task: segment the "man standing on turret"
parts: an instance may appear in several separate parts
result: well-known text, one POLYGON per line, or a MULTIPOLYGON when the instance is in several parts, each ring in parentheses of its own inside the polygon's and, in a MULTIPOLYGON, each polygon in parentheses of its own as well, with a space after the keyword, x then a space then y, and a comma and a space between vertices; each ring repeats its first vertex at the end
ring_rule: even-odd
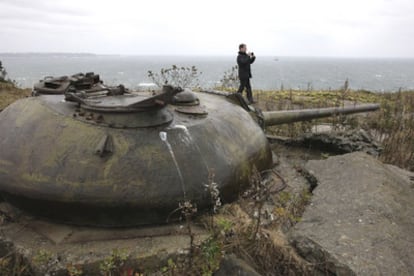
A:
POLYGON ((254 62, 256 57, 255 57, 253 52, 248 53, 247 50, 246 44, 240 44, 239 46, 239 50, 237 58, 238 70, 240 85, 237 93, 242 93, 245 87, 246 89, 248 102, 250 104, 254 103, 252 95, 252 92, 250 82, 250 78, 252 77, 251 72, 251 67, 250 65, 254 62))

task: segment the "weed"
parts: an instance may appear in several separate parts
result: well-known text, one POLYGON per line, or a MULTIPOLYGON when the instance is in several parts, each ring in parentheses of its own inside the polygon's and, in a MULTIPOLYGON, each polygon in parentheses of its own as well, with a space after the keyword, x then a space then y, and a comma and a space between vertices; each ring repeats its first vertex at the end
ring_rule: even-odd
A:
POLYGON ((202 244, 201 249, 202 255, 204 258, 205 262, 202 263, 201 268, 202 275, 212 275, 219 267, 222 256, 222 243, 220 242, 216 239, 212 237, 208 239, 202 244))
POLYGON ((167 262, 167 266, 164 266, 161 270, 163 274, 168 273, 170 275, 178 275, 177 272, 177 266, 173 259, 169 258, 167 262))
POLYGON ((217 223, 218 228, 222 235, 225 235, 231 231, 233 227, 233 223, 231 221, 224 218, 218 218, 217 223))
POLYGON ((252 186, 251 197, 253 198, 255 206, 255 210, 253 216, 255 219, 255 224, 253 228, 252 234, 250 238, 254 239, 258 238, 258 235, 261 223, 263 205, 270 195, 270 191, 267 186, 265 181, 263 181, 260 173, 254 165, 252 170, 252 174, 250 178, 250 182, 252 186))
POLYGON ((7 254, 0 258, 0 275, 9 275, 20 276, 33 275, 33 274, 29 265, 27 261, 19 254, 16 251, 12 250, 7 254))
POLYGON ((69 276, 79 276, 83 275, 83 271, 81 266, 79 265, 68 264, 67 267, 67 269, 69 276))
POLYGON ((321 157, 322 159, 326 159, 330 157, 330 154, 328 153, 321 153, 321 157))
POLYGON ((311 198, 311 194, 308 189, 303 189, 300 193, 296 195, 292 195, 291 193, 283 191, 279 193, 276 197, 276 202, 273 211, 275 215, 275 222, 279 223, 280 225, 284 225, 289 227, 295 224, 300 221, 303 213, 311 198))
POLYGON ((193 258, 194 252, 194 239, 195 235, 192 229, 192 218, 197 212, 197 208, 196 204, 191 203, 191 201, 187 200, 179 204, 179 209, 181 212, 182 217, 184 217, 186 224, 187 229, 190 240, 189 264, 190 268, 192 265, 193 258))
POLYGON ((33 257, 32 261, 36 264, 38 265, 42 265, 46 266, 52 259, 53 258, 53 254, 49 251, 42 249, 40 249, 37 254, 33 257))
POLYGON ((222 205, 220 197, 220 193, 218 183, 216 183, 214 179, 215 175, 214 170, 210 170, 209 172, 208 179, 208 184, 205 184, 204 186, 210 197, 211 211, 212 211, 210 215, 210 226, 208 226, 212 229, 214 229, 214 214, 216 214, 221 206, 222 205))
POLYGON ((279 193, 279 202, 281 205, 285 207, 290 200, 291 200, 292 194, 289 192, 283 191, 279 193))
POLYGON ((100 263, 99 268, 102 275, 107 276, 118 275, 122 275, 122 273, 126 271, 125 270, 124 266, 129 256, 128 252, 125 250, 115 249, 113 249, 110 256, 100 263))

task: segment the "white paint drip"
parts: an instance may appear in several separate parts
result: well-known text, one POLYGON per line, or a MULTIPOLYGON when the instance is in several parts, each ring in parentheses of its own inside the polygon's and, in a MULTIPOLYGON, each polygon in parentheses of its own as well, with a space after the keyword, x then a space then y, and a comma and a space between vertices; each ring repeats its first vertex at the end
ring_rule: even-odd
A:
POLYGON ((186 126, 184 125, 175 125, 171 128, 174 129, 179 129, 188 130, 186 126))
POLYGON ((170 129, 176 129, 183 130, 186 135, 184 136, 180 134, 179 133, 179 137, 183 143, 187 146, 190 146, 192 142, 192 138, 188 131, 187 127, 183 125, 175 125, 169 128, 170 129))
POLYGON ((161 140, 165 142, 167 139, 167 133, 165 132, 160 132, 159 135, 161 140))
POLYGON ((194 140, 187 127, 183 125, 176 125, 172 128, 182 129, 184 132, 185 136, 179 136, 183 139, 180 139, 187 145, 193 145, 196 149, 198 151, 199 155, 203 162, 205 167, 209 170, 209 168, 204 158, 204 156, 201 152, 199 147, 197 143, 194 142, 194 140))
POLYGON ((182 188, 184 200, 186 200, 186 193, 185 188, 184 181, 181 170, 180 169, 174 153, 172 149, 171 144, 168 142, 167 133, 163 131, 162 130, 159 134, 161 140, 166 144, 171 155, 176 168, 179 176, 182 188))

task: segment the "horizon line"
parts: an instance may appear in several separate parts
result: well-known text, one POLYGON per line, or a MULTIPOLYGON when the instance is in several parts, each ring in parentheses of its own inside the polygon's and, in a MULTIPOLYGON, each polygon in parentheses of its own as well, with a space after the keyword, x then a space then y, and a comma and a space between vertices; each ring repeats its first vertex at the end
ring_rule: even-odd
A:
MULTIPOLYGON (((0 52, 0 56, 4 55, 69 55, 92 56, 107 56, 142 57, 181 57, 232 57, 238 54, 236 51, 233 55, 227 54, 154 54, 114 54, 104 53, 82 52, 37 52, 23 51, 21 52, 0 52)), ((333 56, 329 55, 325 56, 313 55, 277 55, 263 54, 262 57, 285 58, 328 58, 351 59, 414 59, 414 56, 333 56)))

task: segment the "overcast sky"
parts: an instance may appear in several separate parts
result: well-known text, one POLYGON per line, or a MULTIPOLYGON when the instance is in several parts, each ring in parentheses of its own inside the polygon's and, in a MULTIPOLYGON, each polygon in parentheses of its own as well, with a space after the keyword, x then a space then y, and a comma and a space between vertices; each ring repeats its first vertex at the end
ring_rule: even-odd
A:
POLYGON ((150 55, 234 55, 240 42, 244 42, 256 55, 285 56, 383 57, 414 57, 414 0, 274 0, 236 1, 214 0, 203 1, 191 0, 176 0, 170 1, 152 0, 142 1, 124 0, 108 1, 66 0, 0 0, 0 52, 85 52, 101 54, 150 55))

